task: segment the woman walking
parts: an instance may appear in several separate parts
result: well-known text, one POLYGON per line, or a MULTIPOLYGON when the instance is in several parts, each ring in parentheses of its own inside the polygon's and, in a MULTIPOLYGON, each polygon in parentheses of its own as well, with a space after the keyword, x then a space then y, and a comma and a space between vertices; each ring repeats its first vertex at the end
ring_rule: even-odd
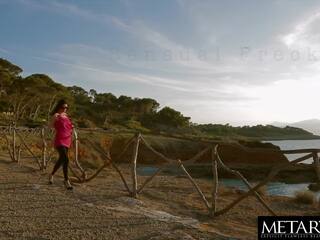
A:
POLYGON ((69 165, 68 151, 71 145, 72 139, 72 132, 73 126, 71 121, 67 114, 68 106, 65 100, 61 99, 56 105, 56 106, 52 113, 51 127, 54 127, 55 131, 54 146, 59 154, 59 158, 56 163, 54 167, 52 172, 49 177, 49 184, 53 184, 53 177, 57 170, 63 165, 64 183, 68 190, 72 190, 73 188, 69 180, 68 175, 68 163, 69 165))

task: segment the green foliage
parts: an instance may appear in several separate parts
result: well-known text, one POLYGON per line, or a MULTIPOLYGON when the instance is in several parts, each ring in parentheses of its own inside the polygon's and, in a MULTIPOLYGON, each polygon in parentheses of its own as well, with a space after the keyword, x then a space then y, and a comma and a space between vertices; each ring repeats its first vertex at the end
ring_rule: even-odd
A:
POLYGON ((7 86, 5 100, 7 104, 7 109, 3 109, 6 111, 10 111, 14 113, 14 116, 12 120, 17 121, 28 119, 35 121, 39 118, 44 118, 48 119, 50 112, 54 106, 54 102, 59 98, 63 97, 72 102, 72 99, 64 86, 55 82, 49 77, 43 74, 34 74, 24 78, 18 77, 14 78, 11 84, 7 86))
POLYGON ((10 88, 15 80, 20 78, 20 73, 21 75, 22 70, 21 68, 15 65, 4 59, 0 58, 0 111, 5 111, 9 106, 9 104, 7 98, 8 92, 10 88))
POLYGON ((3 72, 7 72, 8 74, 9 75, 16 76, 16 77, 21 74, 23 70, 18 66, 17 66, 6 60, 2 58, 0 58, 0 71, 3 72))
POLYGON ((190 118, 189 117, 185 117, 179 112, 169 107, 163 107, 156 115, 156 121, 157 121, 165 125, 171 126, 174 127, 181 127, 188 126, 190 118))
POLYGON ((277 127, 270 125, 262 126, 264 125, 249 126, 237 127, 233 127, 228 124, 223 125, 221 124, 202 124, 195 126, 195 128, 209 135, 216 136, 242 136, 252 138, 271 138, 275 139, 285 137, 293 137, 291 138, 302 136, 311 137, 314 135, 309 132, 299 128, 290 127, 288 126, 284 128, 277 127))
POLYGON ((96 126, 93 122, 89 120, 84 118, 81 118, 77 120, 76 123, 77 127, 84 128, 95 128, 96 126))
POLYGON ((142 126, 140 122, 138 121, 133 120, 129 120, 127 121, 126 121, 124 125, 128 128, 136 131, 139 132, 143 133, 150 132, 150 130, 142 126))

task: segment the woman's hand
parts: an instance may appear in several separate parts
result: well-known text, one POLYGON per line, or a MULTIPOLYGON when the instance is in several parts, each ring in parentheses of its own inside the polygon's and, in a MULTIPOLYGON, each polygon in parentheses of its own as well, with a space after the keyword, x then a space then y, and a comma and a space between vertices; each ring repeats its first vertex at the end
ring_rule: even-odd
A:
POLYGON ((67 118, 67 114, 63 112, 64 113, 60 113, 59 115, 64 118, 67 118))

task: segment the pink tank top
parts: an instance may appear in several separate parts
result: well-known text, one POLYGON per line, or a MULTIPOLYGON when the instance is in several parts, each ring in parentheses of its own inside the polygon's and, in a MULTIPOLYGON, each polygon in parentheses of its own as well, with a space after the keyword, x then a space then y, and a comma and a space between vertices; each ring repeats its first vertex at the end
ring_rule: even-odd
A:
POLYGON ((58 115, 55 120, 54 123, 54 127, 56 132, 54 142, 54 147, 63 146, 70 148, 72 140, 72 123, 69 117, 66 115, 60 116, 62 115, 58 115))

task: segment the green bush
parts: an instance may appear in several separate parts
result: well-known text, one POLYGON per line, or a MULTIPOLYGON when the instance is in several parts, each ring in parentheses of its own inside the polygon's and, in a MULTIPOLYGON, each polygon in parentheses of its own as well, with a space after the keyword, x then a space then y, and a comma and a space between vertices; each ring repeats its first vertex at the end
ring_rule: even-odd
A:
POLYGON ((138 131, 138 132, 147 133, 145 132, 150 132, 150 130, 142 126, 140 122, 138 121, 133 120, 129 120, 124 123, 124 124, 127 128, 138 131))
POLYGON ((77 126, 81 128, 94 128, 97 126, 94 124, 95 123, 87 119, 82 118, 77 121, 76 122, 77 126))

